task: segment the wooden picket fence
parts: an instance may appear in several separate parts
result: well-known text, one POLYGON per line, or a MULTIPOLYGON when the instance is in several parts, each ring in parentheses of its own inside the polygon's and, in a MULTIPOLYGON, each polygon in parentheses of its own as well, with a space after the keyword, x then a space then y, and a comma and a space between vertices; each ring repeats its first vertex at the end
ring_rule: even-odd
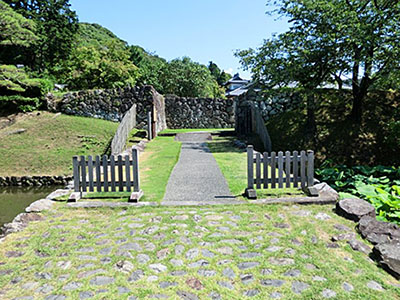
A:
POLYGON ((254 186, 258 189, 265 188, 263 189, 288 188, 302 188, 314 186, 314 151, 301 151, 300 153, 297 151, 290 152, 288 151, 284 153, 282 152, 261 153, 255 152, 253 146, 249 145, 247 149, 248 163, 248 189, 253 190, 254 186))
POLYGON ((74 194, 71 200, 76 200, 82 196, 82 192, 132 192, 131 200, 138 200, 142 193, 140 189, 138 153, 138 149, 132 149, 132 159, 129 155, 123 156, 116 156, 112 155, 109 157, 106 155, 101 157, 99 156, 92 157, 78 156, 73 157, 74 194))

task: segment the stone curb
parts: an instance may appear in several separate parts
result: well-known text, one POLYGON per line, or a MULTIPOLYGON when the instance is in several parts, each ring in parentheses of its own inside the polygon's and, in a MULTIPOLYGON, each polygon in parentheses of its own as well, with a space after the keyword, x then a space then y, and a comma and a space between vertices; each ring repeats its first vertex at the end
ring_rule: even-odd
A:
POLYGON ((67 207, 72 208, 123 208, 136 207, 140 207, 159 206, 157 203, 153 202, 144 202, 132 203, 114 202, 108 203, 110 202, 92 201, 90 202, 81 202, 69 203, 68 202, 67 207))
POLYGON ((355 250, 363 252, 368 255, 380 264, 382 268, 396 278, 400 280, 400 227, 394 223, 384 222, 376 220, 376 212, 374 206, 364 200, 356 198, 354 199, 344 199, 338 202, 336 206, 336 212, 338 215, 355 222, 358 230, 362 237, 372 243, 374 246, 371 253, 371 249, 365 244, 358 241, 359 245, 350 245, 355 250))

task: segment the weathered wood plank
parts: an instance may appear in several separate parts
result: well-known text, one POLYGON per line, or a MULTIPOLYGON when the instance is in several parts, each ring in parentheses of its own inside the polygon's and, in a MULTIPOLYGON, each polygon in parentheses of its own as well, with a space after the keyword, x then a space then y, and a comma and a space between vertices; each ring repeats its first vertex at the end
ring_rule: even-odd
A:
POLYGON ((112 192, 116 192, 116 184, 115 167, 115 159, 114 155, 111 155, 110 158, 110 162, 111 180, 111 190, 112 192))
POLYGON ((79 165, 78 158, 79 157, 75 156, 73 158, 73 168, 74 192, 80 192, 80 176, 79 165))
POLYGON ((278 151, 278 186, 279 188, 283 188, 283 166, 284 162, 283 153, 281 150, 279 153, 278 151))
POLYGON ((291 155, 289 151, 286 151, 285 156, 285 167, 286 177, 285 175, 286 188, 290 188, 291 168, 291 162, 290 155, 291 155))
POLYGON ((271 188, 275 189, 276 187, 276 152, 272 152, 271 155, 271 188))
POLYGON ((125 158, 125 163, 126 183, 127 191, 130 192, 131 192, 131 175, 130 160, 129 155, 126 155, 125 158))
POLYGON ((299 178, 299 173, 298 175, 299 167, 299 162, 298 151, 294 151, 293 154, 293 178, 294 188, 298 188, 299 178))
POLYGON ((147 115, 147 121, 148 125, 147 127, 148 135, 148 139, 151 140, 153 139, 152 132, 152 113, 150 110, 147 115))
POLYGON ((95 159, 96 177, 96 188, 97 192, 101 192, 101 186, 102 188, 101 181, 101 167, 100 156, 96 156, 95 159))
POLYGON ((268 171, 268 154, 269 153, 265 152, 263 154, 263 173, 264 177, 263 183, 264 189, 268 189, 268 178, 269 180, 268 171))
POLYGON ((301 184, 301 188, 305 188, 306 184, 306 155, 305 151, 301 151, 300 156, 300 170, 301 184))
POLYGON ((102 160, 103 169, 104 185, 104 192, 108 192, 109 191, 108 178, 108 167, 107 160, 108 162, 108 157, 105 155, 102 160))
POLYGON ((257 189, 261 189, 261 155, 260 153, 256 153, 256 187, 257 189))
POLYGON ((307 186, 310 187, 314 185, 314 152, 308 149, 307 154, 308 159, 307 164, 307 186))
POLYGON ((253 189, 254 187, 254 168, 253 163, 254 147, 251 145, 250 144, 247 148, 247 171, 248 183, 247 188, 249 189, 253 189))
POLYGON ((90 156, 88 158, 88 172, 89 186, 89 190, 90 192, 94 192, 94 184, 93 163, 93 158, 94 157, 90 156))
POLYGON ((118 180, 119 190, 121 193, 124 189, 123 180, 123 164, 122 157, 120 154, 118 157, 118 180))
POLYGON ((135 192, 139 192, 140 190, 140 185, 139 168, 138 149, 133 149, 132 152, 133 170, 134 191, 135 192))
POLYGON ((85 160, 86 160, 85 156, 81 156, 80 159, 81 168, 80 166, 81 172, 81 179, 82 191, 85 192, 87 191, 86 178, 86 165, 85 160))

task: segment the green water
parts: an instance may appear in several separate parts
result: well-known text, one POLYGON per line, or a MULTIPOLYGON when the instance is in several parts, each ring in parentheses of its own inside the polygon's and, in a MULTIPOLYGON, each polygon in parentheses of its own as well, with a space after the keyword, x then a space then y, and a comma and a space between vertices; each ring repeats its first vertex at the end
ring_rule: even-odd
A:
POLYGON ((30 188, 12 187, 8 187, 6 188, 0 188, 0 227, 5 223, 12 221, 17 215, 25 211, 25 208, 35 201, 44 198, 53 191, 57 189, 57 187, 30 188))

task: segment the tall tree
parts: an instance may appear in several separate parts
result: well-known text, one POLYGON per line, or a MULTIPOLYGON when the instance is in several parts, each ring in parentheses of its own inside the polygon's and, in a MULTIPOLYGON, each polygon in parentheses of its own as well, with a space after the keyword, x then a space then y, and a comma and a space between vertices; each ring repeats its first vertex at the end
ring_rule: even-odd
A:
POLYGON ((223 86, 228 80, 232 78, 232 76, 224 71, 221 71, 217 64, 211 61, 210 60, 208 67, 209 71, 210 69, 211 74, 220 86, 223 86))
POLYGON ((170 94, 174 94, 178 96, 189 97, 209 97, 214 98, 223 97, 223 90, 219 87, 217 83, 206 66, 200 64, 192 61, 189 57, 183 57, 185 58, 172 60, 164 69, 163 72, 162 81, 164 89, 164 93, 170 94))
POLYGON ((78 21, 76 13, 70 9, 69 0, 3 0, 12 6, 15 10, 23 15, 27 18, 36 22, 37 26, 37 34, 39 38, 36 44, 29 60, 30 65, 36 70, 41 71, 47 68, 50 69, 59 62, 68 58, 73 48, 72 47, 78 27, 78 21))
MULTIPOLYGON (((399 71, 400 51, 400 2, 384 0, 288 0, 274 1, 270 0, 271 4, 278 5, 277 13, 289 19, 290 27, 288 34, 297 38, 298 45, 294 44, 291 52, 295 59, 297 47, 299 60, 303 60, 305 64, 299 64, 298 68, 311 67, 303 69, 310 71, 313 75, 315 70, 324 70, 322 74, 329 74, 328 78, 324 75, 321 83, 336 80, 341 86, 342 76, 350 76, 352 80, 353 102, 351 116, 353 120, 360 122, 362 116, 364 99, 376 82, 392 77, 389 75, 399 71), (321 61, 315 60, 317 52, 321 61)), ((265 48, 275 39, 265 40, 263 47, 257 50, 242 51, 238 53, 246 67, 252 70, 256 78, 263 80, 268 78, 268 73, 278 70, 284 74, 293 74, 283 70, 289 66, 292 70, 296 65, 285 64, 284 60, 273 69, 267 64, 263 65, 262 61, 265 57, 265 48)), ((277 39, 285 39, 288 35, 282 34, 277 39)), ((292 80, 296 82, 299 78, 293 76, 292 80)))

